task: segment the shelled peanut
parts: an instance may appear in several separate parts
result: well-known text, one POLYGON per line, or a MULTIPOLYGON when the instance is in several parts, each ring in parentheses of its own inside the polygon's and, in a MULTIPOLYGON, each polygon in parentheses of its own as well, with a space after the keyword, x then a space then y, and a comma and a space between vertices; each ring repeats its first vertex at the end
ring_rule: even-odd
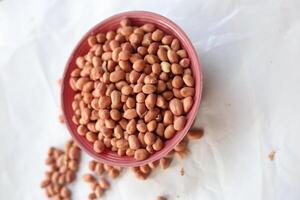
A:
POLYGON ((145 24, 141 26, 133 26, 127 18, 120 22, 120 27, 116 30, 111 30, 105 33, 99 33, 92 35, 87 39, 90 49, 88 53, 76 58, 76 68, 71 72, 70 87, 76 92, 72 105, 74 111, 73 122, 78 125, 77 133, 93 144, 93 148, 96 153, 101 153, 105 150, 115 151, 119 156, 130 156, 138 160, 145 160, 152 154, 162 149, 166 140, 171 139, 176 133, 184 128, 187 120, 186 115, 190 110, 194 102, 193 97, 195 93, 194 87, 195 83, 186 50, 182 48, 178 39, 165 33, 151 24, 145 24))
POLYGON ((81 151, 77 145, 71 140, 66 142, 64 151, 55 147, 51 147, 48 151, 48 156, 46 160, 45 159, 45 164, 49 166, 50 170, 45 173, 45 177, 40 186, 45 189, 46 194, 48 198, 51 198, 57 200, 64 200, 71 199, 71 192, 67 185, 74 181, 76 177, 76 173, 79 169, 80 155, 81 151))

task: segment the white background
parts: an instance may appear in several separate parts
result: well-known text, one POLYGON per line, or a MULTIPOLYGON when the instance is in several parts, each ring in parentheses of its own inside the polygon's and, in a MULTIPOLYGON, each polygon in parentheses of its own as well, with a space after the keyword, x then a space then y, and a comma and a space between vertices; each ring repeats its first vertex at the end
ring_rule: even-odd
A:
MULTIPOLYGON (((171 19, 184 29, 191 39, 197 50, 203 67, 204 79, 203 99, 194 127, 204 127, 206 133, 203 139, 191 144, 192 153, 183 163, 173 162, 171 168, 163 172, 159 169, 145 182, 134 179, 131 172, 124 173, 121 178, 114 182, 111 190, 107 192, 104 199, 129 200, 154 200, 157 195, 166 194, 173 200, 300 200, 300 108, 299 104, 300 100, 300 0, 254 0, 250 1, 224 0, 203 0, 119 1, 40 0, 32 1, 0 0, 0 164, 0 199, 19 200, 36 200, 47 199, 38 186, 47 167, 43 164, 49 145, 61 147, 69 135, 64 125, 57 123, 60 112, 60 93, 56 81, 62 74, 67 59, 76 43, 87 30, 100 21, 118 12, 132 10, 145 10, 157 12, 171 19), (274 161, 268 160, 268 154, 273 150, 277 151, 274 161), (185 176, 179 176, 179 170, 183 165, 186 172, 185 176)), ((73 187, 74 199, 87 199, 89 188, 80 179, 73 187)), ((89 158, 85 155, 80 173, 86 172, 89 158)))

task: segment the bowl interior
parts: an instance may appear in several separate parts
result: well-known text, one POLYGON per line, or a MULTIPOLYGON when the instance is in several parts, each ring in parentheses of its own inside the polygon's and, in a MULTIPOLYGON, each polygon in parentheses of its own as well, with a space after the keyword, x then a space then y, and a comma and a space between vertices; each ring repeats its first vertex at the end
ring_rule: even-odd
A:
POLYGON ((188 38, 182 30, 175 24, 166 18, 154 13, 139 11, 134 11, 132 12, 128 12, 115 15, 105 20, 98 24, 85 34, 73 51, 67 63, 63 79, 62 92, 61 96, 62 100, 62 108, 65 116, 67 128, 68 128, 73 138, 75 139, 79 146, 95 159, 110 165, 123 166, 140 166, 156 160, 164 156, 173 149, 176 144, 182 140, 191 126, 196 115, 201 100, 202 84, 202 80, 201 67, 196 52, 188 38), (75 93, 71 88, 69 84, 70 74, 71 72, 76 66, 75 62, 77 57, 85 55, 89 50, 89 46, 86 39, 91 35, 101 32, 105 33, 110 30, 115 30, 119 25, 120 20, 124 18, 129 18, 133 25, 141 25, 145 23, 152 23, 165 32, 174 36, 180 40, 182 46, 188 53, 191 63, 191 67, 195 81, 195 93, 193 106, 187 116, 187 122, 185 128, 181 131, 177 132, 173 138, 165 142, 164 148, 152 155, 148 159, 141 161, 136 161, 134 158, 125 156, 121 157, 114 152, 110 151, 106 151, 100 154, 94 152, 92 144, 88 142, 85 138, 77 134, 77 125, 72 122, 73 111, 71 106, 75 93))

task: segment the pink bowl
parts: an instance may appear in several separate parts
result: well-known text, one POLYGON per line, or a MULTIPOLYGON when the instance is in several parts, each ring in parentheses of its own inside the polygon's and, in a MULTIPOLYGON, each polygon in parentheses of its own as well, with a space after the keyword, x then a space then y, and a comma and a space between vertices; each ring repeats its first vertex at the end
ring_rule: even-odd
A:
POLYGON ((169 153, 174 147, 177 144, 182 140, 190 128, 196 115, 201 101, 202 83, 202 75, 201 68, 196 51, 185 33, 175 23, 160 15, 154 13, 142 11, 132 11, 118 14, 108 18, 95 26, 85 34, 76 46, 67 62, 64 73, 63 80, 61 97, 63 113, 66 120, 66 124, 72 136, 81 148, 96 160, 110 165, 119 166, 140 166, 159 159, 169 153), (114 152, 110 151, 107 151, 100 154, 94 152, 92 144, 90 143, 84 138, 77 133, 77 126, 72 121, 73 112, 71 104, 75 93, 71 88, 69 84, 70 74, 72 70, 76 67, 75 62, 76 58, 87 53, 89 49, 87 38, 92 34, 100 32, 106 32, 110 30, 115 29, 119 26, 119 22, 124 18, 129 18, 134 25, 141 25, 145 23, 152 23, 165 32, 174 36, 180 40, 182 46, 188 53, 191 63, 191 67, 195 81, 195 89, 194 104, 187 116, 187 122, 184 129, 180 131, 171 139, 166 142, 164 148, 152 155, 148 159, 141 161, 136 161, 134 158, 125 156, 121 157, 114 152))

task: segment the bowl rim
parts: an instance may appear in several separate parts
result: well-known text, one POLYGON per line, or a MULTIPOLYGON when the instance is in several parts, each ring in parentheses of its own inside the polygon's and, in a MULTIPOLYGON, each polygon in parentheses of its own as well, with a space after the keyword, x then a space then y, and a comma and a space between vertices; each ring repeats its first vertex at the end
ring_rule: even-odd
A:
MULTIPOLYGON (((153 12, 145 11, 126 11, 111 16, 101 21, 95 25, 84 34, 79 41, 72 50, 72 52, 68 58, 64 71, 63 76, 63 82, 61 88, 61 105, 67 128, 71 135, 78 145, 83 150, 90 156, 94 159, 109 165, 124 167, 132 167, 144 165, 148 163, 153 162, 167 155, 185 136, 192 125, 197 115, 201 101, 203 85, 203 80, 202 69, 197 52, 194 47, 192 43, 187 35, 179 26, 169 19, 159 14, 153 12), (196 96, 197 92, 195 92, 193 110, 191 109, 188 114, 192 113, 183 130, 179 132, 185 131, 179 136, 174 144, 164 146, 163 149, 157 152, 162 152, 154 157, 155 153, 145 160, 126 163, 115 162, 110 160, 106 160, 105 157, 101 157, 101 154, 97 154, 97 156, 93 153, 83 144, 78 140, 71 128, 69 122, 73 124, 73 121, 66 118, 66 107, 64 99, 65 84, 70 82, 68 79, 66 83, 67 72, 73 60, 76 53, 81 46, 91 34, 97 31, 98 32, 98 28, 113 20, 125 18, 137 18, 140 17, 142 18, 151 17, 155 18, 161 22, 168 25, 168 29, 172 28, 170 31, 177 34, 182 37, 178 40, 182 43, 183 41, 188 45, 190 49, 188 52, 192 54, 193 60, 193 65, 198 66, 194 68, 198 71, 192 76, 199 76, 198 96, 196 96)), ((191 57, 191 55, 188 56, 191 57)))

